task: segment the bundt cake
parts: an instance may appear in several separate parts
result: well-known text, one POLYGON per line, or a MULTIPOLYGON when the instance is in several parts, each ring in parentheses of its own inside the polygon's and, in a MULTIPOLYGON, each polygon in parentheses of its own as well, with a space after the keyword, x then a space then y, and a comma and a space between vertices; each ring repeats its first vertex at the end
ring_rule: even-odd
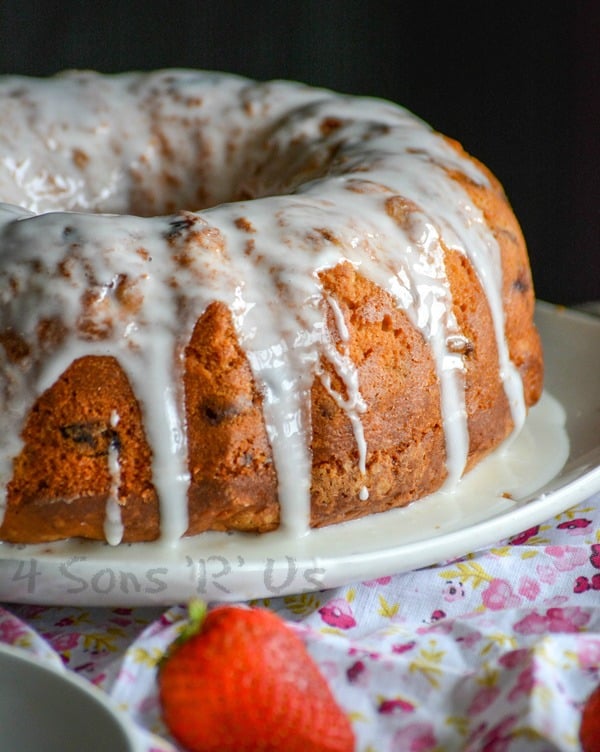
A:
POLYGON ((440 489, 452 489, 460 477, 517 430, 542 390, 542 354, 533 321, 534 293, 522 233, 497 180, 458 146, 397 105, 373 99, 346 96, 289 82, 257 83, 235 76, 178 70, 104 76, 89 72, 70 72, 44 80, 15 77, 0 78, 0 265, 0 541, 24 543, 79 537, 118 543, 180 538, 209 530, 265 533, 279 527, 298 537, 310 530, 405 505, 440 489))

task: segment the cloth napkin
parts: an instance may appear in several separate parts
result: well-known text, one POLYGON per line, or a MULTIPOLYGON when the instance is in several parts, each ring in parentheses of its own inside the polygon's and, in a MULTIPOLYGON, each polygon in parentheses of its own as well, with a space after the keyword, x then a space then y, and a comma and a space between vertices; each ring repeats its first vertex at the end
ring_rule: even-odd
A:
MULTIPOLYGON (((253 605, 274 609, 301 636, 353 723, 359 752, 574 752, 579 749, 578 732, 582 703, 600 681, 600 497, 599 493, 545 523, 468 555, 409 573, 395 574, 330 590, 254 601, 253 605)), ((156 683, 156 664, 186 622, 185 605, 168 608, 85 608, 5 604, 0 609, 0 641, 24 647, 60 669, 78 673, 107 692, 136 729, 144 752, 166 752, 177 748, 161 720, 156 683)))

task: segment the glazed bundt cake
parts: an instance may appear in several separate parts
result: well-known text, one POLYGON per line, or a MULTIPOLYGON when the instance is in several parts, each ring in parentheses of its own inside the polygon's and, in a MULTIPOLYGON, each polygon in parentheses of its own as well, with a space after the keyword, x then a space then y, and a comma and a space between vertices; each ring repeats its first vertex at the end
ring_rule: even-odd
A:
POLYGON ((533 320, 534 297, 526 249, 519 226, 497 180, 459 147, 398 106, 377 100, 345 96, 288 82, 257 83, 234 76, 184 71, 107 76, 76 71, 44 80, 6 76, 0 83, 0 268, 0 541, 24 543, 78 537, 119 542, 171 540, 209 530, 264 533, 281 527, 300 537, 309 530, 405 505, 440 489, 452 489, 462 475, 519 429, 542 390, 542 355, 533 320))

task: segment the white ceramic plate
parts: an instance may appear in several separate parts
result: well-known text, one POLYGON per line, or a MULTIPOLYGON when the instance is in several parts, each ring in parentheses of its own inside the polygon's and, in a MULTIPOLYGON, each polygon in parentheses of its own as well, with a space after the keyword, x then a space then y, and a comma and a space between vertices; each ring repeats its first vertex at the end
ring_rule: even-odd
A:
POLYGON ((542 522, 600 491, 600 319, 541 303, 537 307, 537 318, 544 344, 546 363, 546 392, 539 406, 530 412, 524 431, 505 451, 490 458, 468 475, 453 494, 437 494, 402 509, 321 530, 294 541, 276 532, 261 536, 211 533, 182 541, 177 547, 143 544, 116 547, 74 540, 34 547, 0 544, 0 601, 82 605, 167 605, 199 595, 209 600, 243 600, 321 589, 421 567, 484 547, 542 522))
POLYGON ((23 650, 0 644, 0 746, 3 752, 67 752, 71 751, 100 752, 141 752, 141 748, 124 721, 103 694, 76 675, 56 670, 23 650))

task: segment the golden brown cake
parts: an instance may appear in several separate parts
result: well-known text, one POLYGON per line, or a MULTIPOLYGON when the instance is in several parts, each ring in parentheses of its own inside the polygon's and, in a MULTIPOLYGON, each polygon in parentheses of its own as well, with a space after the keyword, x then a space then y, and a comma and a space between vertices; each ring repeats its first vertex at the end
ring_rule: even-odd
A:
POLYGON ((257 83, 233 76, 184 71, 110 76, 73 72, 45 80, 9 77, 0 80, 0 321, 0 540, 23 543, 78 537, 121 542, 169 540, 209 530, 267 532, 283 526, 292 535, 404 505, 459 482, 462 475, 522 426, 527 409, 538 400, 542 387, 542 354, 533 319, 534 295, 525 245, 517 222, 497 180, 458 146, 397 105, 283 82, 257 83))

